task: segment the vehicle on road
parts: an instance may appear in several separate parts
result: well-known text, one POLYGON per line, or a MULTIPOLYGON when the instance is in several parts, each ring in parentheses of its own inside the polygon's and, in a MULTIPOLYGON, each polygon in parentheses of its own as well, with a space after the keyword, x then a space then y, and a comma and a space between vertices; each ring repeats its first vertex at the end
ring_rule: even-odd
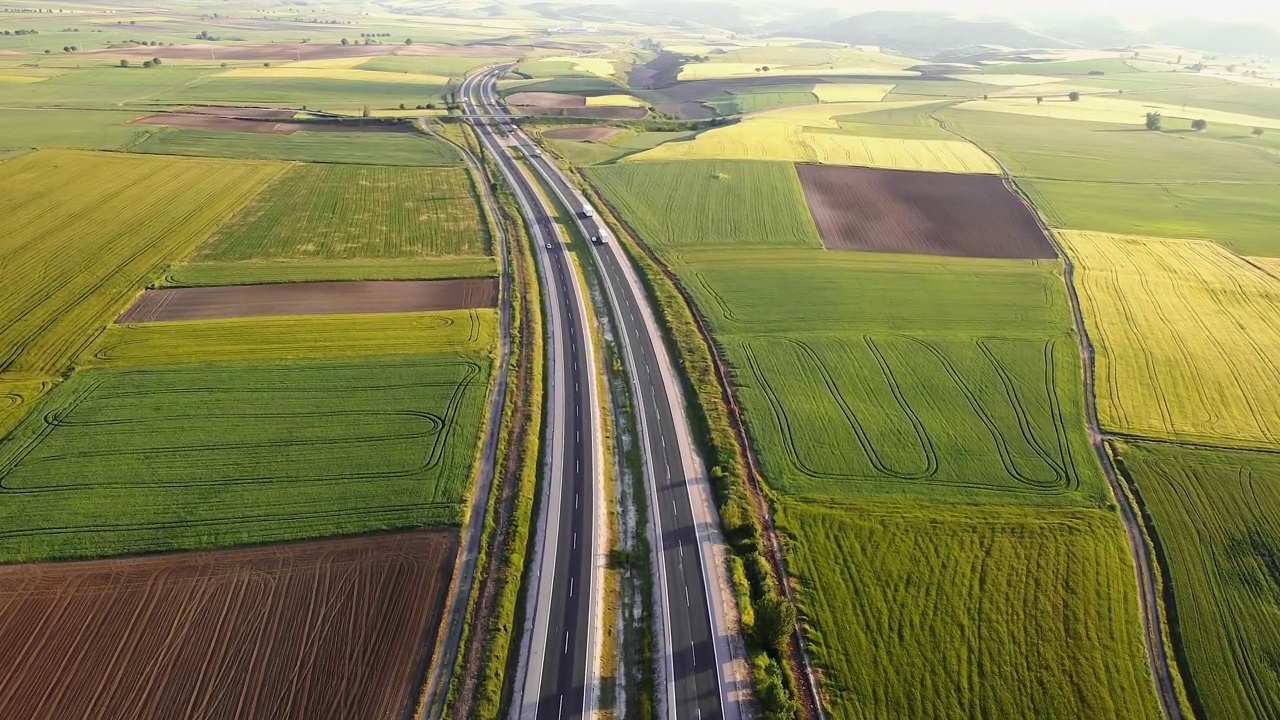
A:
POLYGON ((590 218, 594 217, 594 212, 593 208, 585 204, 579 213, 580 217, 585 218, 590 218))
POLYGON ((591 242, 595 244, 604 244, 608 242, 608 236, 604 233, 600 233, 591 237, 591 242))
POLYGON ((549 242, 545 244, 546 249, 548 249, 548 250, 552 249, 552 243, 549 242))

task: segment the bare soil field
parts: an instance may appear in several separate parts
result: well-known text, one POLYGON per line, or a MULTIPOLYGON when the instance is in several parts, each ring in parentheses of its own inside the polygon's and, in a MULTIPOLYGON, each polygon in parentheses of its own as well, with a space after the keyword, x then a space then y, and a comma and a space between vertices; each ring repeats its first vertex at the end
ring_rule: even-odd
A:
MULTIPOLYGON (((364 124, 332 122, 313 120, 306 122, 277 122, 279 116, 262 115, 255 117, 263 109, 243 108, 251 114, 239 114, 240 108, 222 108, 223 113, 205 112, 179 112, 159 113, 129 120, 129 124, 146 124, 173 127, 256 133, 291 134, 297 132, 415 132, 410 125, 375 122, 364 124)), ((281 111, 285 117, 292 117, 294 111, 281 111)))
POLYGON ((411 710, 436 636, 457 549, 457 531, 432 530, 207 552, 166 554, 126 559, 0 566, 0 697, 0 717, 33 720, 140 718, 271 720, 341 720, 401 717, 411 710))
MULTIPOLYGON (((266 60, 297 61, 329 59, 348 57, 369 57, 393 55, 467 57, 491 57, 495 47, 482 45, 466 46, 424 44, 404 45, 350 45, 310 43, 275 43, 232 46, 214 45, 205 43, 168 47, 144 46, 86 51, 82 54, 106 54, 168 59, 196 59, 225 61, 242 60, 266 60)), ((511 47, 510 51, 518 53, 529 48, 511 47)))
POLYGON ((205 115, 230 118, 275 119, 285 120, 292 119, 298 112, 290 109, 231 106, 187 106, 179 111, 184 114, 205 115))
POLYGON ((200 320, 264 316, 390 313, 464 309, 496 306, 498 291, 497 279, 492 278, 408 281, 354 281, 306 282, 253 285, 155 289, 146 291, 115 321, 120 324, 165 321, 200 320))
POLYGON ((823 244, 830 249, 993 258, 1044 259, 1057 257, 1054 249, 1027 206, 1008 190, 1000 177, 800 164, 796 168, 810 209, 816 222, 823 244))
POLYGON ((507 104, 529 107, 544 108, 579 108, 586 107, 586 97, 563 93, 539 92, 517 92, 506 97, 507 104))
POLYGON ((564 128, 548 130, 542 134, 546 137, 552 139, 588 141, 598 142, 606 140, 620 132, 620 128, 600 127, 583 127, 579 128, 564 128))
POLYGON ((515 110, 531 116, 552 116, 582 118, 590 118, 611 120, 622 119, 637 119, 644 118, 647 114, 647 110, 643 108, 598 106, 594 107, 574 107, 548 108, 525 106, 513 106, 515 110))

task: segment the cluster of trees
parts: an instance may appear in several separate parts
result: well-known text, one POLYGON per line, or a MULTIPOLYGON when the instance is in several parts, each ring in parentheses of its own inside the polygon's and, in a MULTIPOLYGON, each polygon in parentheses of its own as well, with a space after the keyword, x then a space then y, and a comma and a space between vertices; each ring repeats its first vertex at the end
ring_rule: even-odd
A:
MULTIPOLYGON (((1162 129, 1163 116, 1159 111, 1146 112, 1144 125, 1147 130, 1154 131, 1158 131, 1162 129)), ((1190 126, 1193 131, 1201 132, 1207 129, 1207 121, 1203 119, 1193 119, 1190 126)), ((1254 128, 1252 134, 1259 137, 1263 135, 1263 128, 1254 128)))
MULTIPOLYGON (((0 11, 7 13, 55 13, 55 9, 26 8, 5 8, 0 11)), ((56 12, 65 12, 61 9, 57 9, 56 12)))
POLYGON ((131 45, 156 47, 157 46, 164 46, 164 43, 155 40, 149 41, 145 41, 133 39, 125 39, 122 44, 127 44, 131 45))
POLYGON ((80 49, 76 46, 64 46, 62 49, 64 53, 69 53, 76 52, 80 49))
POLYGON ((20 29, 15 31, 5 30, 3 31, 3 35, 8 36, 15 36, 38 35, 40 31, 33 29, 20 29))
MULTIPOLYGON (((143 62, 141 67, 148 68, 156 67, 162 65, 162 60, 157 57, 143 62)), ((119 67, 124 68, 128 68, 132 66, 128 59, 121 59, 119 62, 119 67)))
MULTIPOLYGON (((1069 101, 1074 102, 1078 102, 1080 99, 1080 93, 1075 91, 1070 91, 1067 96, 1069 101)), ((1044 100, 1044 96, 1037 96, 1036 99, 1037 104, 1042 104, 1044 100)), ((987 95, 984 95, 982 99, 987 100, 987 95)))
POLYGON ((377 38, 390 37, 392 33, 360 33, 360 38, 377 38))
POLYGON ((212 41, 217 41, 221 38, 212 35, 206 30, 196 35, 195 38, 199 40, 212 41))
POLYGON ((331 19, 307 18, 307 19, 299 21, 321 24, 337 25, 342 24, 352 24, 352 21, 342 21, 331 19))

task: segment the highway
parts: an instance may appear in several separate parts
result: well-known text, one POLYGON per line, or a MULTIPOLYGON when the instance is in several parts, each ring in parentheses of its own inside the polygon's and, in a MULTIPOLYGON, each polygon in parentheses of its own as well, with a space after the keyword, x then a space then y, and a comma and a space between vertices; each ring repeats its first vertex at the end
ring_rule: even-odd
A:
MULTIPOLYGON (((698 456, 673 358, 666 348, 655 315, 631 262, 598 215, 583 217, 586 200, 557 165, 541 153, 528 159, 545 185, 574 215, 583 237, 606 237, 606 242, 591 245, 611 305, 633 391, 649 498, 654 565, 657 572, 656 624, 660 637, 659 708, 666 718, 738 720, 741 715, 737 694, 727 690, 738 685, 730 675, 735 649, 725 622, 733 599, 726 579, 713 558, 717 545, 723 545, 704 461, 698 456)), ((514 131, 521 144, 536 147, 518 130, 514 131)), ((488 110, 506 115, 495 98, 488 110)))
POLYGON ((533 237, 542 286, 547 344, 544 468, 526 607, 527 618, 513 700, 513 716, 521 719, 554 720, 594 716, 598 704, 602 605, 600 587, 604 564, 603 453, 597 368, 586 313, 586 295, 565 251, 564 242, 529 177, 503 146, 500 136, 487 121, 473 119, 500 109, 494 90, 498 69, 470 76, 461 89, 462 103, 481 141, 513 191, 533 237))

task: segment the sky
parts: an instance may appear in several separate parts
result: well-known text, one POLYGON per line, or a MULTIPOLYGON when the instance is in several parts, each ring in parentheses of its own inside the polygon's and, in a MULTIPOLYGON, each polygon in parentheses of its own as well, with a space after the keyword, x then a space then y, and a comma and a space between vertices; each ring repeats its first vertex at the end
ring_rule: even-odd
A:
POLYGON ((847 0, 838 4, 843 10, 866 11, 879 9, 890 10, 930 10, 957 13, 981 13, 1027 20, 1080 18, 1096 15, 1110 15, 1134 26, 1142 26, 1152 18, 1179 15, 1191 17, 1209 17, 1229 21, 1262 22, 1280 27, 1280 3, 1273 0, 1158 0, 1072 0, 1068 3, 1028 2, 1024 0, 896 0, 889 2, 883 0, 847 0))

